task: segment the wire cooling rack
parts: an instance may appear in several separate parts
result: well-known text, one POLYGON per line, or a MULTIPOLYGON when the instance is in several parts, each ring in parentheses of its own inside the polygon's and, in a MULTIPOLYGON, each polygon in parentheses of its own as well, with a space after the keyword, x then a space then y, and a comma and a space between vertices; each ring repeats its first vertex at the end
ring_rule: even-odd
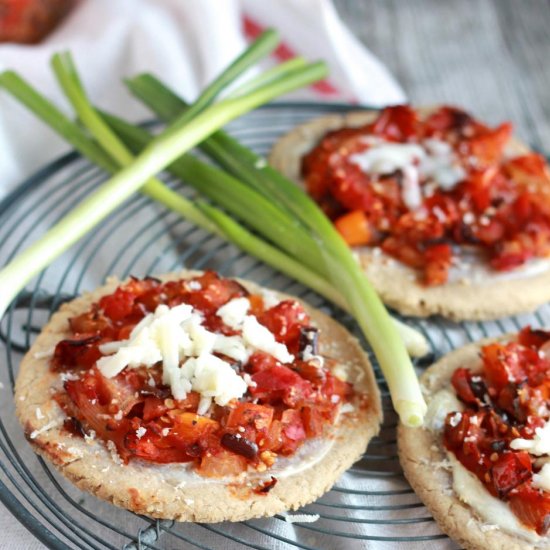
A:
MULTIPOLYGON (((36 278, 16 300, 0 324, 0 499, 21 523, 50 548, 136 549, 141 548, 319 549, 390 548, 439 549, 456 547, 440 530, 404 478, 397 457, 395 429, 397 419, 391 409, 386 386, 375 362, 376 375, 383 394, 385 420, 381 434, 370 443, 368 451, 336 484, 331 491, 299 512, 321 516, 313 523, 288 523, 282 516, 239 523, 195 524, 157 521, 116 508, 76 489, 31 450, 15 417, 12 394, 20 360, 53 310, 65 301, 102 283, 110 273, 122 278, 131 274, 140 276, 180 269, 214 269, 225 275, 242 277, 297 295, 332 315, 360 337, 351 319, 313 293, 223 241, 200 230, 138 194, 36 278)), ((104 180, 106 175, 72 152, 43 168, 0 203, 0 266, 7 262, 104 180)), ((259 109, 228 126, 231 133, 260 154, 266 155, 275 139, 299 123, 324 113, 349 111, 349 106, 303 103, 278 103, 259 109)), ((487 323, 451 323, 438 318, 427 320, 405 320, 426 334, 433 352, 416 365, 419 370, 441 355, 469 341, 514 330, 527 323, 537 326, 550 325, 550 308, 546 306, 534 315, 487 323)), ((192 197, 193 191, 179 182, 165 178, 169 185, 192 197)))

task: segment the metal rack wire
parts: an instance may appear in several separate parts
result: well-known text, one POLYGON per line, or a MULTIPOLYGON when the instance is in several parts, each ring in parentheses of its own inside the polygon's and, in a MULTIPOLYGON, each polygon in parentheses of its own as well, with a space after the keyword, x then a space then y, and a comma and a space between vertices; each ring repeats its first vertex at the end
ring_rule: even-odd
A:
MULTIPOLYGON (((121 277, 165 272, 183 267, 197 269, 208 267, 225 275, 245 277, 301 297, 328 312, 357 334, 353 321, 313 293, 219 239, 205 233, 138 194, 36 278, 16 300, 0 324, 0 499, 32 533, 51 548, 154 548, 251 548, 258 549, 289 548, 312 549, 396 548, 456 548, 439 529, 403 477, 397 457, 395 434, 396 419, 391 409, 386 386, 377 367, 376 373, 384 398, 385 421, 380 436, 373 440, 363 458, 339 480, 331 491, 302 511, 321 516, 317 522, 288 524, 282 516, 233 524, 188 524, 153 520, 118 509, 76 489, 31 450, 14 415, 13 389, 19 361, 54 309, 81 292, 98 286, 110 273, 121 277)), ((0 203, 0 264, 7 261, 104 180, 105 175, 72 152, 43 168, 0 203)), ((280 103, 261 108, 229 126, 229 131, 260 154, 266 154, 275 139, 298 123, 323 113, 350 110, 346 106, 303 103, 280 103)), ((451 323, 440 319, 408 320, 428 337, 434 353, 416 366, 420 369, 433 359, 466 342, 486 336, 515 330, 526 322, 536 326, 550 325, 550 308, 545 306, 535 315, 489 323, 451 323)), ((194 194, 180 182, 166 180, 187 195, 194 194)))

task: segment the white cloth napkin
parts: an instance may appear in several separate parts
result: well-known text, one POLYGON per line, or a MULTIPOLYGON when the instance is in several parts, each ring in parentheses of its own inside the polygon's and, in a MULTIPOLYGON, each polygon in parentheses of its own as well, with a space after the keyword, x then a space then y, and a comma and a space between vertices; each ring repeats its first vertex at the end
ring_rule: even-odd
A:
MULTIPOLYGON (((0 70, 11 68, 19 72, 52 100, 65 105, 49 68, 49 59, 55 51, 71 49, 92 98, 101 106, 133 119, 146 117, 146 111, 135 101, 131 100, 120 79, 144 71, 154 71, 189 100, 244 48, 248 39, 261 29, 271 26, 278 28, 283 43, 272 58, 279 60, 290 54, 300 54, 309 59, 325 59, 330 67, 329 81, 300 92, 300 97, 321 100, 351 100, 374 105, 392 104, 404 100, 403 92, 382 64, 358 42, 340 20, 330 0, 280 0, 269 2, 250 0, 88 0, 82 2, 64 23, 39 46, 0 45, 0 70)), ((66 145, 5 93, 0 92, 0 198, 31 173, 66 149, 66 145)))
MULTIPOLYGON (((0 70, 14 68, 55 102, 66 107, 49 68, 49 59, 54 52, 67 49, 72 51, 91 97, 99 105, 135 121, 150 116, 137 102, 130 99, 120 79, 145 71, 153 71, 188 99, 194 98, 202 87, 236 56, 254 36, 267 27, 277 27, 282 37, 282 44, 272 56, 271 63, 279 62, 297 53, 309 59, 325 59, 331 68, 328 80, 298 93, 295 97, 332 101, 339 100, 354 101, 378 106, 404 101, 403 92, 382 64, 358 42, 340 20, 330 0, 279 0, 267 2, 252 0, 82 0, 77 8, 45 42, 36 46, 0 45, 0 70)), ((0 199, 38 168, 68 149, 67 145, 7 95, 0 90, 0 199)), ((0 506, 0 548, 32 549, 42 546, 0 506)))

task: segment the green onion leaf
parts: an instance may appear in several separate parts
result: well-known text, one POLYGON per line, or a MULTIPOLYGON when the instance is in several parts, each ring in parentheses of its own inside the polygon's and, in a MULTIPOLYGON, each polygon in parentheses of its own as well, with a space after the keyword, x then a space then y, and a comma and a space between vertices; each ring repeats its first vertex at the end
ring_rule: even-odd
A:
MULTIPOLYGON (((412 364, 397 330, 380 299, 366 278, 347 245, 314 201, 296 185, 268 166, 259 171, 255 168, 262 159, 220 130, 203 143, 202 149, 223 167, 235 175, 239 180, 262 193, 275 204, 282 205, 292 211, 303 223, 311 228, 318 240, 318 247, 325 260, 325 264, 334 286, 341 290, 351 311, 374 350, 388 384, 394 407, 405 425, 417 426, 422 424, 426 406, 412 364)), ((186 104, 160 82, 149 75, 126 81, 131 90, 160 116, 168 121, 186 109, 186 104)))

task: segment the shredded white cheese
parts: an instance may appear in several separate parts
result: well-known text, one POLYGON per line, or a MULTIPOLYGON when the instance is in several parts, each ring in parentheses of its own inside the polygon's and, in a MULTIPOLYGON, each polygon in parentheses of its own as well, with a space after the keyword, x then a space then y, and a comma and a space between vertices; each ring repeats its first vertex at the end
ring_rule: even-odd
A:
POLYGON ((550 455, 550 421, 547 421, 544 426, 535 429, 535 435, 533 439, 525 439, 519 438, 515 439, 510 442, 510 448, 517 450, 526 450, 531 454, 537 456, 550 455))
POLYGON ((34 353, 33 357, 39 360, 53 357, 55 350, 54 346, 52 348, 42 351, 34 353))
POLYGON ((30 436, 29 434, 30 439, 35 439, 40 435, 50 430, 63 424, 63 420, 59 419, 55 420, 53 420, 49 422, 40 428, 31 432, 30 436))
POLYGON ((242 297, 231 300, 217 310, 217 314, 227 326, 236 329, 241 327, 250 308, 250 304, 249 299, 242 297))
POLYGON ((140 426, 136 431, 136 436, 139 440, 140 439, 144 436, 147 431, 148 430, 144 427, 140 426))
POLYGON ((268 290, 262 290, 261 294, 263 303, 265 309, 270 309, 275 306, 279 304, 281 300, 277 296, 274 291, 268 290))
POLYGON ((196 358, 190 358, 183 365, 181 369, 181 376, 190 383, 192 389, 198 392, 204 397, 213 399, 219 405, 224 406, 232 399, 236 397, 241 397, 247 390, 247 386, 242 377, 238 375, 228 363, 211 354, 205 353, 196 358))
POLYGON ((532 482, 533 486, 547 492, 550 492, 550 463, 545 463, 541 469, 538 473, 533 474, 532 478, 532 482))
POLYGON ((321 518, 319 514, 290 514, 286 512, 282 514, 284 518, 287 523, 312 523, 317 521, 321 518))
MULTIPOLYGON (((358 166, 364 173, 376 175, 387 175, 400 170, 403 176, 402 187, 402 193, 403 201, 409 210, 417 210, 423 203, 421 182, 429 182, 446 191, 452 190, 458 183, 464 179, 466 174, 452 148, 447 142, 435 139, 427 139, 418 144, 389 142, 380 138, 371 137, 365 141, 371 146, 364 151, 350 156, 350 161, 358 166)), ((426 196, 433 192, 433 185, 425 189, 426 196)))
POLYGON ((264 326, 259 323, 255 317, 247 315, 243 322, 242 331, 243 338, 250 347, 269 354, 273 356, 279 361, 283 363, 289 363, 293 361, 294 357, 288 351, 287 347, 283 344, 276 341, 274 335, 264 326))
POLYGON ((418 162, 426 156, 425 150, 418 144, 408 144, 388 142, 382 139, 378 139, 372 142, 372 146, 364 151, 350 155, 350 161, 359 166, 362 171, 371 174, 389 174, 418 162))
MULTIPOLYGON (((105 355, 96 362, 100 372, 108 378, 114 377, 126 368, 136 368, 142 366, 150 368, 161 362, 163 383, 169 385, 175 399, 184 399, 191 390, 197 391, 201 396, 198 412, 205 415, 213 401, 223 406, 233 399, 242 397, 249 386, 253 385, 251 380, 245 381, 234 369, 230 363, 213 354, 218 353, 242 364, 246 363, 252 352, 259 350, 272 355, 284 364, 294 360, 285 345, 276 341, 274 335, 253 316, 247 314, 251 305, 247 298, 235 298, 217 310, 217 314, 227 326, 243 332, 239 335, 227 336, 211 332, 203 326, 204 319, 201 313, 185 303, 171 308, 160 304, 155 311, 145 316, 134 328, 127 340, 106 343, 100 346, 100 351, 105 355)), ((154 386, 154 379, 150 377, 149 384, 154 386)))

